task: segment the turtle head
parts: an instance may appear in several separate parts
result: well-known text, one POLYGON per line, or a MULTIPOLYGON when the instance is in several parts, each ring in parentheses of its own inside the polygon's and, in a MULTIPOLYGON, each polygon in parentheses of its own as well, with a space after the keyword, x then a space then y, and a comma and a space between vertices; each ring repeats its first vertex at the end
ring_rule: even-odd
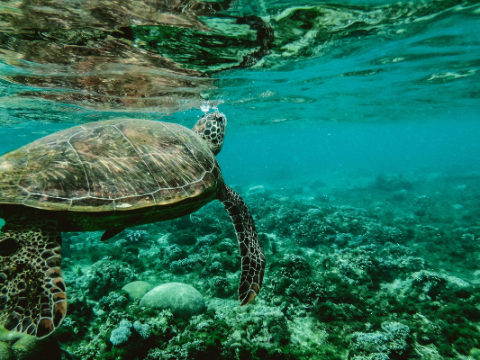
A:
POLYGON ((227 122, 227 120, 224 114, 217 111, 211 113, 205 114, 196 124, 192 130, 199 135, 206 141, 212 152, 216 155, 219 153, 223 145, 227 122))

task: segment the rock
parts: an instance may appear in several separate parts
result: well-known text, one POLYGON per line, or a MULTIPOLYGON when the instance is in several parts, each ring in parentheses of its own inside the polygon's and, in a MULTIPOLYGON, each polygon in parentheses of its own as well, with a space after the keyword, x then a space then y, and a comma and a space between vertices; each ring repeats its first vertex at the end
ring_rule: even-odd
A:
POLYGON ((152 285, 146 282, 142 281, 135 281, 127 284, 121 289, 126 292, 131 300, 136 299, 140 299, 148 292, 153 289, 152 285))
POLYGON ((38 340, 37 338, 26 334, 8 331, 4 328, 0 326, 0 360, 61 360, 61 352, 58 342, 52 336, 38 340))
POLYGON ((266 195, 266 190, 264 186, 262 185, 251 186, 247 191, 247 197, 253 196, 255 195, 259 196, 263 196, 266 195))
POLYGON ((191 286, 186 284, 178 283, 174 283, 163 284, 154 288, 144 295, 140 303, 141 306, 148 307, 161 310, 166 309, 170 310, 174 315, 187 319, 194 315, 202 313, 205 309, 205 302, 201 293, 191 286))

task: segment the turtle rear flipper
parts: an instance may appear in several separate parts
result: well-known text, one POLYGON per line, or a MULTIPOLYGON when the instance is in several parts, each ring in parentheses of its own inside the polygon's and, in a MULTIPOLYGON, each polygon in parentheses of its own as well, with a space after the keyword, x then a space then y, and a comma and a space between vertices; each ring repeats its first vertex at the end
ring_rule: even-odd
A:
POLYGON ((258 241, 258 237, 253 218, 246 205, 238 194, 228 186, 226 185, 221 195, 220 200, 231 217, 238 241, 241 254, 241 278, 238 292, 239 294, 239 300, 242 306, 247 305, 257 296, 261 288, 266 264, 264 253, 258 241))
POLYGON ((42 338, 53 332, 62 322, 66 313, 66 287, 62 277, 61 268, 61 234, 57 229, 56 223, 42 219, 33 219, 29 216, 7 219, 0 235, 0 322, 7 330, 19 332, 42 338))

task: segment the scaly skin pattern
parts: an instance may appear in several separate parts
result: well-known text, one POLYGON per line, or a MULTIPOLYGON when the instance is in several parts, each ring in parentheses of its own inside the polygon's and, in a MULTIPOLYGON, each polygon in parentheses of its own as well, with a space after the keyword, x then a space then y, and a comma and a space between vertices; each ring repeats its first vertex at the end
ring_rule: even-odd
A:
POLYGON ((0 237, 0 322, 7 330, 19 332, 42 338, 53 332, 62 322, 65 316, 67 307, 66 296, 66 287, 62 277, 61 268, 61 234, 57 229, 56 221, 50 221, 40 218, 28 218, 17 216, 9 219, 2 229, 0 237))
POLYGON ((242 306, 247 305, 253 301, 258 294, 261 288, 265 270, 266 263, 264 254, 258 240, 258 237, 253 218, 244 202, 236 192, 226 185, 220 199, 230 216, 234 226, 238 242, 241 255, 241 270, 242 268, 240 283, 238 292, 239 300, 242 306))
POLYGON ((223 146, 224 139, 227 120, 224 114, 218 112, 214 112, 206 115, 199 120, 192 130, 194 132, 201 136, 205 140, 209 146, 212 152, 216 155, 220 152, 223 146))

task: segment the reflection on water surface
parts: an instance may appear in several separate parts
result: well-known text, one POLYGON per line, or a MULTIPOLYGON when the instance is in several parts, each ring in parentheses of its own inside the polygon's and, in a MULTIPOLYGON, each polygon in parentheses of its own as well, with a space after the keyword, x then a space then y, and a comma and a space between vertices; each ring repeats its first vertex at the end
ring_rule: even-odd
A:
MULTIPOLYGON (((432 85, 446 85, 460 107, 468 106, 469 99, 477 97, 478 63, 474 56, 479 46, 477 18, 478 6, 475 1, 456 2, 438 1, 385 4, 327 4, 315 2, 300 6, 287 2, 263 1, 253 4, 246 1, 201 2, 197 1, 103 1, 99 2, 81 1, 3 1, 0 6, 0 103, 5 112, 1 120, 3 124, 29 121, 77 122, 86 115, 83 110, 133 111, 149 118, 191 108, 199 108, 205 99, 215 104, 224 102, 248 114, 249 123, 272 123, 301 119, 319 105, 326 108, 318 120, 345 121, 395 120, 391 114, 382 114, 380 105, 395 98, 394 115, 398 116, 404 106, 415 102, 441 112, 443 99, 430 97, 432 85), (352 99, 363 110, 361 115, 341 111, 339 105, 352 99), (284 103, 283 116, 274 111, 266 120, 262 114, 276 102, 284 103), (30 114, 40 108, 46 117, 30 114), (253 68, 251 72, 225 70, 253 68), (60 104, 75 105, 66 108, 60 104)), ((88 113, 87 121, 116 115, 88 113)))

